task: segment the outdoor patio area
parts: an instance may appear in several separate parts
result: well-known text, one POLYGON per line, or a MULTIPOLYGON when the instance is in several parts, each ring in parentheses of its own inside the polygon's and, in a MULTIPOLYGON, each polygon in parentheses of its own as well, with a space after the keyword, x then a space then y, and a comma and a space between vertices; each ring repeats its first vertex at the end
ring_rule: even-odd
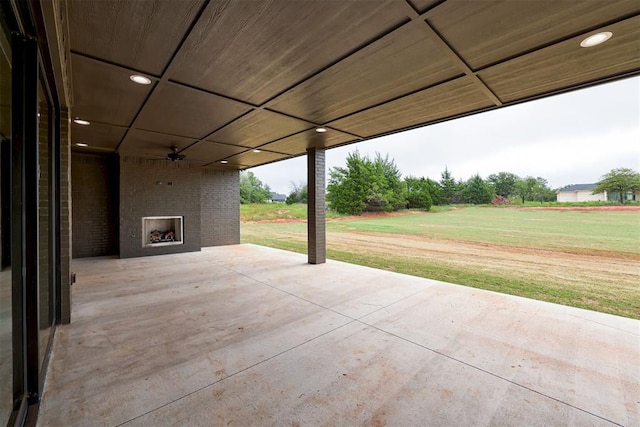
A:
POLYGON ((253 245, 209 247, 197 252, 127 259, 85 258, 72 261, 78 282, 72 287, 72 322, 57 329, 38 426, 251 426, 340 426, 363 425, 415 426, 424 425, 461 426, 640 425, 640 321, 331 261, 321 265, 308 265, 307 256, 253 245))

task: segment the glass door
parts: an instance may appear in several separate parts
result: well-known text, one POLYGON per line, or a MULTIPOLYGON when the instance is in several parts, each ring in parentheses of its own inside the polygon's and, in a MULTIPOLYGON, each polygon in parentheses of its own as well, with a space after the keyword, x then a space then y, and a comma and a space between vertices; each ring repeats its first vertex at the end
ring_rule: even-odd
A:
POLYGON ((11 259, 11 164, 10 139, 11 131, 10 127, 11 111, 11 81, 10 50, 9 43, 4 34, 0 34, 0 425, 6 425, 12 412, 13 406, 13 353, 12 330, 12 288, 11 259))
POLYGON ((52 136, 51 127, 51 107, 46 84, 40 79, 38 91, 38 153, 39 167, 38 190, 38 256, 38 291, 39 319, 38 323, 39 331, 39 361, 40 373, 44 372, 44 362, 51 333, 53 321, 52 301, 54 301, 51 271, 50 235, 49 221, 50 213, 50 192, 51 188, 50 181, 50 140, 52 136))

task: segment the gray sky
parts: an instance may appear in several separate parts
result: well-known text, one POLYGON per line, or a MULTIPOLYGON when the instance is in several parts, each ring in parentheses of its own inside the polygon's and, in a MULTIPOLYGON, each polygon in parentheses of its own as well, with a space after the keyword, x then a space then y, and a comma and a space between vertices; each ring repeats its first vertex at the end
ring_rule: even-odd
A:
MULTIPOLYGON (((640 168, 640 77, 636 77, 468 117, 329 150, 326 151, 327 177, 331 167, 344 166, 346 155, 357 149, 361 154, 373 157, 376 152, 394 159, 403 176, 428 177, 438 181, 446 165, 456 179, 466 179, 478 172, 485 179, 489 174, 505 171, 522 176, 540 176, 547 179, 552 189, 571 184, 596 182, 604 174, 616 167, 640 168)), ((289 194, 292 182, 306 182, 306 157, 302 157, 250 169, 262 182, 269 185, 273 191, 289 194)))

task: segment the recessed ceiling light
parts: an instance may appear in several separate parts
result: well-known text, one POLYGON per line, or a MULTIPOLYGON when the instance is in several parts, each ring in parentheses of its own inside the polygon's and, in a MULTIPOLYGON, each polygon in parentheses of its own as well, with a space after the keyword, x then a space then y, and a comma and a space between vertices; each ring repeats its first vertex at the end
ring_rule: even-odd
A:
POLYGON ((151 84, 151 80, 148 78, 144 76, 140 75, 131 75, 130 78, 133 82, 144 85, 148 85, 151 84))
POLYGON ((73 118, 73 122, 77 124, 85 126, 90 125, 90 122, 86 120, 83 120, 79 118, 75 118, 74 120, 73 118))
POLYGON ((255 153, 259 153, 262 151, 259 149, 253 149, 252 151, 255 153))
POLYGON ((81 147, 87 147, 88 145, 87 143, 79 142, 78 143, 77 141, 76 146, 81 147))
POLYGON ((229 162, 226 160, 221 160, 220 163, 222 164, 226 164, 229 162))
POLYGON ((607 31, 608 32, 601 32, 590 36, 584 39, 580 44, 581 47, 592 47, 601 44, 605 42, 611 38, 613 34, 607 31))
POLYGON ((316 132, 321 133, 327 132, 327 129, 323 127, 318 127, 314 130, 316 130, 316 132))

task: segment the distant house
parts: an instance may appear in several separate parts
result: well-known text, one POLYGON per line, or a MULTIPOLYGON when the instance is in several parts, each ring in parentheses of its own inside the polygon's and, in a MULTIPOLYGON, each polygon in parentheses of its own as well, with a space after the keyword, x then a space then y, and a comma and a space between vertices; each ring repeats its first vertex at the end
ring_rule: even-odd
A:
POLYGON ((594 184, 580 184, 570 185, 560 189, 557 193, 557 202, 576 202, 599 201, 607 201, 607 192, 605 191, 600 193, 592 194, 593 190, 596 186, 595 182, 594 184))
MULTIPOLYGON (((615 192, 608 193, 607 191, 594 194, 591 193, 596 186, 596 184, 576 184, 574 185, 570 185, 560 189, 557 193, 557 202, 577 202, 600 201, 620 201, 619 193, 615 192)), ((640 200, 640 192, 628 192, 624 194, 624 201, 633 201, 640 200)))
POLYGON ((271 192, 271 202, 285 202, 286 200, 286 195, 274 192, 271 192))

